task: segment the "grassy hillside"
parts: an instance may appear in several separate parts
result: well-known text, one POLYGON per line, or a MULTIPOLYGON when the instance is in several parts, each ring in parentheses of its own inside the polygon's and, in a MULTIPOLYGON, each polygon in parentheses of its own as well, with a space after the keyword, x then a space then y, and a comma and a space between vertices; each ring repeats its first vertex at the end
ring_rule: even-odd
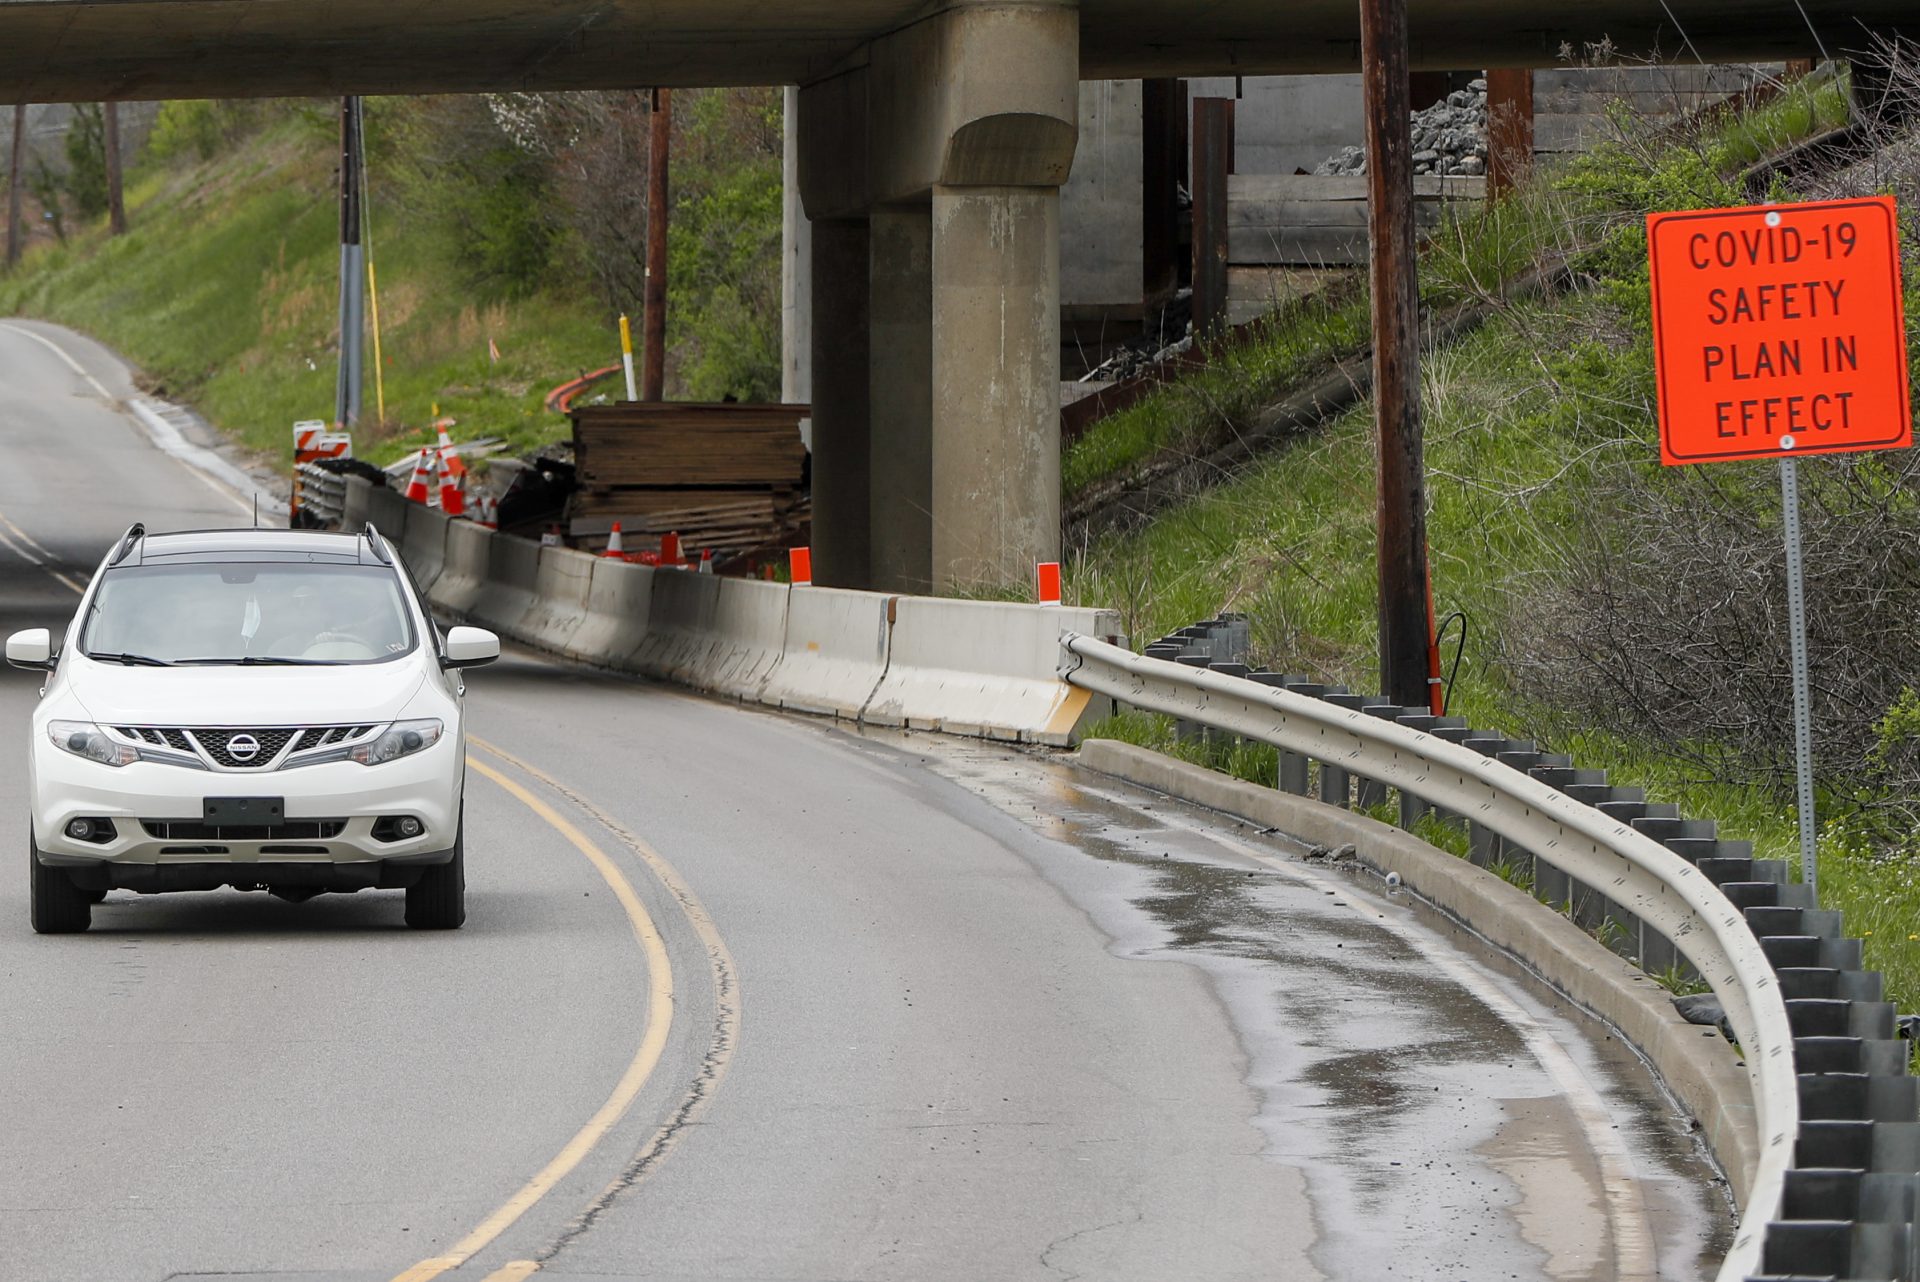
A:
MULTIPOLYGON (((131 233, 115 240, 94 226, 31 255, 15 278, 0 277, 0 311, 57 320, 106 340, 142 367, 165 395, 185 400, 251 447, 276 455, 288 454, 293 420, 332 417, 337 356, 338 222, 332 147, 325 121, 290 114, 210 161, 142 173, 127 192, 131 233)), ((440 245, 376 200, 370 215, 382 325, 387 419, 360 432, 359 453, 384 458, 423 438, 433 402, 458 419, 460 437, 499 435, 529 443, 565 426, 539 404, 546 390, 585 367, 597 368, 617 356, 617 341, 596 309, 562 287, 514 301, 484 301, 451 283, 440 245), (501 360, 489 361, 488 339, 499 345, 501 360)), ((365 400, 371 419, 375 392, 369 384, 365 400)))
MULTIPOLYGON (((617 96, 572 95, 559 104, 575 114, 516 148, 481 99, 370 100, 367 159, 372 192, 365 226, 377 274, 385 418, 378 418, 371 356, 357 454, 383 461, 425 441, 434 406, 457 419, 456 440, 498 435, 521 447, 566 435, 566 421, 541 405, 555 384, 619 361, 616 311, 640 312, 629 274, 609 280, 588 265, 608 261, 576 228, 586 222, 623 247, 639 245, 631 224, 645 215, 632 204, 579 211, 573 192, 604 192, 595 165, 632 173, 632 155, 613 148, 634 133, 631 107, 617 96), (603 154, 554 153, 547 133, 603 143, 603 154)), ((246 444, 280 458, 288 454, 293 420, 332 417, 339 342, 335 117, 329 104, 285 102, 221 114, 209 104, 166 104, 150 151, 136 162, 127 193, 131 234, 111 239, 98 219, 32 251, 13 275, 0 275, 0 312, 54 319, 104 339, 141 366, 164 394, 186 401, 246 444)), ((673 295, 669 309, 669 394, 754 396, 777 376, 777 297, 766 299, 766 279, 778 284, 777 256, 764 253, 767 236, 778 237, 778 147, 765 139, 771 94, 689 94, 676 121, 673 295)))

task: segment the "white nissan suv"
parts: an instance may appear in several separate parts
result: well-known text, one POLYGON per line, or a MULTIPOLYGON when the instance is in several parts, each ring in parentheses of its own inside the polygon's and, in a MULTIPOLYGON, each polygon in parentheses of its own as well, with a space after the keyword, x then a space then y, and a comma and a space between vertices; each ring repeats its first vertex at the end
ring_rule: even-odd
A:
POLYGON ((32 722, 29 753, 31 922, 39 933, 81 932, 90 924, 91 906, 114 888, 147 893, 237 887, 299 901, 323 893, 404 887, 406 923, 420 929, 457 929, 465 918, 462 806, 465 752, 462 669, 498 658, 498 637, 478 628, 454 627, 441 636, 398 557, 371 525, 363 534, 248 529, 148 535, 136 524, 115 544, 92 579, 59 651, 46 628, 17 632, 5 642, 8 662, 48 673, 32 722))

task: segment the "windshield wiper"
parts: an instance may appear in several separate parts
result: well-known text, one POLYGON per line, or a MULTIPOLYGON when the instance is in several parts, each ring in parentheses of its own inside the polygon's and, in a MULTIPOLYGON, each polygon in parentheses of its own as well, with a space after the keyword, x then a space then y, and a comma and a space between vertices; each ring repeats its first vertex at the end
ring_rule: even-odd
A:
POLYGON ((180 665, 287 666, 331 666, 339 661, 285 656, 264 656, 244 655, 224 658, 192 658, 175 661, 180 665))
POLYGON ((121 652, 117 653, 87 652, 89 658, 103 662, 113 662, 128 666, 174 666, 174 662, 142 654, 121 652))

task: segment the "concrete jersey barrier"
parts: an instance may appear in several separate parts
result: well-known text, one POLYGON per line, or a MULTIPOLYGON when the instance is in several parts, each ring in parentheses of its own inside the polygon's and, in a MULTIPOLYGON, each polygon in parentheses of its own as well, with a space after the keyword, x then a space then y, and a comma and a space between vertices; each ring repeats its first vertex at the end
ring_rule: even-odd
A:
POLYGON ((633 656, 647 636, 655 570, 649 567, 605 557, 593 559, 584 615, 562 651, 570 658, 623 670, 636 670, 633 656))
POLYGON ((901 596, 897 602, 888 667, 861 718, 874 724, 936 729, 957 734, 1065 745, 1084 721, 1103 712, 1106 702, 1063 683, 1058 676, 1061 637, 1064 631, 1116 638, 1121 630, 1117 613, 1109 610, 901 596))
POLYGON ((782 662, 790 597, 793 590, 784 584, 741 578, 719 578, 720 590, 715 602, 711 626, 714 635, 722 640, 712 648, 705 670, 693 682, 702 688, 746 700, 759 701, 766 683, 782 662))
POLYGON ((399 538, 400 552, 421 591, 427 594, 443 571, 448 530, 453 521, 439 511, 417 504, 408 504, 399 538))
POLYGON ((591 574, 596 558, 584 552, 553 546, 539 547, 532 604, 520 624, 522 638, 532 644, 561 653, 567 653, 573 635, 585 621, 591 574))
POLYGON ((697 684, 693 677, 710 667, 709 652, 717 641, 713 631, 720 588, 719 577, 679 571, 660 571, 653 577, 647 630, 633 657, 636 670, 663 680, 697 684))
POLYGON ((494 536, 488 543, 489 556, 486 577, 471 611, 473 619, 499 632, 523 640, 531 640, 523 626, 535 603, 541 548, 537 542, 506 536, 494 536))
POLYGON ((366 488, 365 520, 377 529, 388 542, 397 546, 404 533, 408 503, 403 494, 387 488, 374 488, 359 478, 350 478, 349 495, 356 484, 366 488))
POLYGON ((890 650, 895 596, 847 589, 808 587, 794 589, 789 596, 781 660, 760 691, 760 700, 768 706, 852 720, 859 719, 886 672, 890 650))
POLYGON ((429 601, 438 609, 454 617, 464 619, 471 616, 486 584, 492 554, 491 546, 496 536, 492 531, 468 521, 453 521, 448 526, 442 570, 428 591, 429 601))
POLYGON ((407 503, 402 494, 348 477, 345 507, 366 514, 398 549, 438 613, 487 626, 510 638, 587 663, 646 675, 784 709, 890 726, 910 726, 1019 741, 1065 744, 1086 719, 1101 714, 1107 702, 1063 682, 1057 674, 1062 631, 1117 637, 1119 617, 1112 611, 1014 603, 921 598, 831 588, 801 587, 646 567, 541 545, 407 503))

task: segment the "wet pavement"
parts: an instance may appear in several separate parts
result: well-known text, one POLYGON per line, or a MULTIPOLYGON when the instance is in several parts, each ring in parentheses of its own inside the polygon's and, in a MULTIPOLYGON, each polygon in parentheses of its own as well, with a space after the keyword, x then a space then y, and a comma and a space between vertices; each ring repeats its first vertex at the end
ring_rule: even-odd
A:
POLYGON ((1317 1237, 1308 1255, 1325 1278, 1601 1281, 1711 1277, 1732 1236, 1726 1189, 1690 1124, 1635 1052, 1507 957, 1366 869, 1302 860, 1307 848, 1288 838, 1019 749, 918 735, 876 734, 867 738, 907 752, 1049 841, 1012 843, 1111 939, 1116 956, 1199 967, 1233 1026, 1244 1056, 1243 1079, 1257 1093, 1265 1159, 1302 1175, 1317 1237))

